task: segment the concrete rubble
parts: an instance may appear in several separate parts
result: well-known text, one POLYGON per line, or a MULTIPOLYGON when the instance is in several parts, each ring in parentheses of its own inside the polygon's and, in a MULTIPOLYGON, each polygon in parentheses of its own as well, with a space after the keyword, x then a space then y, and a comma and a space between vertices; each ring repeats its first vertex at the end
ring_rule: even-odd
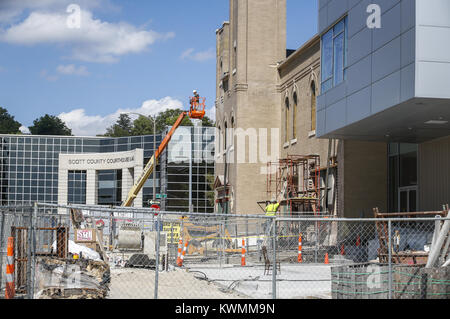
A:
POLYGON ((39 258, 37 261, 35 287, 34 291, 36 292, 35 299, 102 299, 106 297, 109 291, 110 277, 110 267, 106 262, 83 259, 75 260, 71 259, 39 258))

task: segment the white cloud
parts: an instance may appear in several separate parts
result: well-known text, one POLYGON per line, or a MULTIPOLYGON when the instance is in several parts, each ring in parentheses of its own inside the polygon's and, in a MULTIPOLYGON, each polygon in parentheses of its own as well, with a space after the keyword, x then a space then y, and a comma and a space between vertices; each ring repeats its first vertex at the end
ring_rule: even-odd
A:
POLYGON ((197 52, 194 48, 190 48, 186 50, 181 54, 181 59, 186 60, 184 59, 188 59, 196 61, 201 62, 215 58, 216 54, 215 49, 211 48, 205 51, 201 51, 197 52))
POLYGON ((81 23, 80 28, 69 28, 67 24, 68 14, 64 11, 49 12, 39 11, 32 12, 25 20, 8 28, 4 31, 0 31, 0 41, 20 45, 55 44, 68 46, 71 50, 71 58, 78 60, 90 62, 112 63, 118 61, 119 57, 127 54, 144 52, 151 45, 157 41, 174 37, 174 32, 164 33, 159 33, 152 30, 147 30, 139 28, 125 22, 115 23, 111 23, 99 20, 94 18, 92 12, 85 10, 81 10, 81 23))
POLYGON ((119 11, 118 7, 109 0, 33 0, 0 0, 0 24, 8 24, 16 22, 25 11, 58 11, 65 12, 67 8, 70 4, 75 3, 85 10, 90 10, 95 9, 105 11, 119 11))
POLYGON ((85 66, 80 66, 77 68, 74 64, 71 64, 67 65, 59 65, 57 68, 57 72, 64 75, 69 75, 86 76, 90 74, 85 66))
POLYGON ((18 129, 24 134, 29 134, 31 133, 29 129, 27 128, 29 127, 22 126, 18 129))
MULTIPOLYGON (((107 128, 116 122, 121 113, 125 113, 136 112, 147 116, 157 114, 162 111, 169 109, 174 109, 178 108, 183 109, 183 103, 176 99, 170 97, 166 97, 159 100, 147 100, 138 108, 117 109, 115 112, 104 116, 96 115, 87 115, 85 109, 76 109, 66 113, 59 114, 58 117, 65 122, 68 127, 71 128, 74 135, 87 136, 93 136, 105 133, 107 128)), ((129 115, 133 119, 138 116, 129 115)))

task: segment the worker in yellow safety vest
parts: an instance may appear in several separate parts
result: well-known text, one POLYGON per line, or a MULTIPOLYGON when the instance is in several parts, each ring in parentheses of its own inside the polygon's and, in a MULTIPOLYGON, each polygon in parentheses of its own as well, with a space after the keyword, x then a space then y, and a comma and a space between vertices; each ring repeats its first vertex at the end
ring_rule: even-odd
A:
MULTIPOLYGON (((272 199, 265 209, 265 216, 268 217, 275 217, 280 205, 276 200, 277 199, 273 198, 272 199)), ((264 224, 264 233, 266 233, 270 227, 272 222, 272 220, 271 218, 267 218, 264 224)))
POLYGON ((276 216, 276 212, 277 212, 280 205, 280 203, 277 203, 276 199, 274 198, 272 198, 271 202, 266 206, 265 211, 265 215, 269 217, 276 216))

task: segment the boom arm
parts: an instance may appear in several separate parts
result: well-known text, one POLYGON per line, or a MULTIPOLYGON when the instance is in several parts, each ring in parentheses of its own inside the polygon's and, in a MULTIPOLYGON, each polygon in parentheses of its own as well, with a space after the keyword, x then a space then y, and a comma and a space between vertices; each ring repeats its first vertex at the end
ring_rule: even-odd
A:
POLYGON ((153 155, 146 165, 141 175, 137 181, 133 186, 129 192, 127 198, 123 203, 122 206, 127 207, 131 206, 134 200, 137 196, 144 185, 148 178, 154 170, 160 155, 164 150, 167 146, 177 128, 178 128, 185 117, 189 113, 185 112, 182 112, 174 124, 169 132, 165 137, 158 148, 153 155))

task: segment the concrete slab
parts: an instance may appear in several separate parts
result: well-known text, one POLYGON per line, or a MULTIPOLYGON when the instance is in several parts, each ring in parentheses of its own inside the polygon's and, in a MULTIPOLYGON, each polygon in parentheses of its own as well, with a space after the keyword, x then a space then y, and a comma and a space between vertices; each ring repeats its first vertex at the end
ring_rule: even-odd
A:
MULTIPOLYGON (((320 264, 301 264, 297 265, 289 264, 281 264, 281 272, 277 276, 277 298, 286 299, 304 299, 308 298, 331 299, 331 266, 320 264)), ((199 274, 202 273, 209 281, 217 283, 226 289, 231 289, 250 298, 265 299, 272 298, 272 273, 264 275, 264 265, 250 265, 245 267, 229 266, 224 266, 220 269, 219 265, 188 264, 189 271, 199 274)))

